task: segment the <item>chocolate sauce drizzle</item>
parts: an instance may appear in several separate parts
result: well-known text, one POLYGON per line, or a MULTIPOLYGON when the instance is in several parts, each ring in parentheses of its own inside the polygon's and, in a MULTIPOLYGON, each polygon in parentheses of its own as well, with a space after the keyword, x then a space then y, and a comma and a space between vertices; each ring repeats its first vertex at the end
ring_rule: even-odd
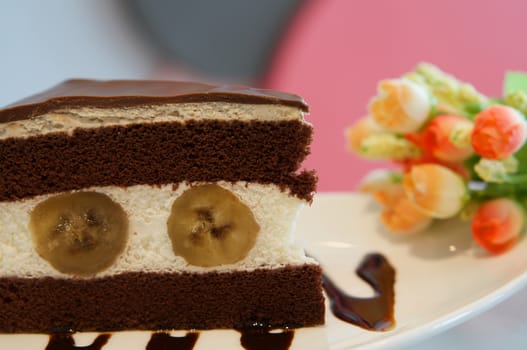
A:
POLYGON ((377 253, 373 253, 366 256, 356 270, 357 275, 371 286, 375 292, 375 296, 368 298, 361 298, 350 296, 336 286, 334 282, 325 274, 323 274, 323 287, 330 301, 330 307, 333 314, 340 319, 368 330, 379 331, 383 331, 388 330, 395 325, 394 312, 394 294, 395 270, 390 264, 385 257, 377 253))
POLYGON ((156 332, 152 334, 151 338, 146 347, 146 350, 192 350, 196 343, 199 336, 199 332, 189 332, 184 336, 180 337, 174 336, 164 332, 156 332))
POLYGON ((270 333, 270 330, 262 327, 250 327, 252 328, 238 329, 241 334, 240 342, 243 348, 247 350, 266 350, 270 349, 277 350, 288 350, 294 338, 294 330, 288 329, 284 329, 280 332, 274 333, 270 333))
POLYGON ((92 344, 87 346, 76 346, 73 338, 71 333, 57 333, 49 335, 49 341, 47 346, 45 350, 83 350, 101 350, 103 346, 107 343, 111 335, 109 334, 99 334, 92 344))

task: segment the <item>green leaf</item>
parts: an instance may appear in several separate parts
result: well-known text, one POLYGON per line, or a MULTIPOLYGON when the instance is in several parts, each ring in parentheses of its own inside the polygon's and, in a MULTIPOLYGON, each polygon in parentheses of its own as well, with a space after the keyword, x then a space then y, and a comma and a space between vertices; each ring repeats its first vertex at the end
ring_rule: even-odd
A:
POLYGON ((523 91, 527 94, 527 74, 522 72, 518 72, 508 71, 505 76, 504 89, 503 94, 504 96, 510 93, 517 91, 523 91))

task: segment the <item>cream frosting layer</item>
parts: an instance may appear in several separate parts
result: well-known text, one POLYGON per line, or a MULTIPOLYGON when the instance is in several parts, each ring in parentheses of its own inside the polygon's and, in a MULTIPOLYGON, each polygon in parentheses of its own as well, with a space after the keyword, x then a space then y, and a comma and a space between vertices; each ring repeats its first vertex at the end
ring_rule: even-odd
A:
MULTIPOLYGON (((315 263, 312 259, 305 256, 303 249, 295 244, 294 231, 296 217, 305 202, 274 185, 267 185, 245 182, 230 183, 226 182, 218 182, 216 183, 232 192, 251 209, 260 228, 260 233, 254 246, 245 259, 234 264, 206 268, 189 265, 183 258, 175 255, 167 232, 167 221, 174 200, 193 184, 184 183, 159 186, 140 185, 125 188, 112 186, 106 187, 93 187, 86 190, 104 193, 121 205, 128 215, 129 223, 129 238, 125 250, 112 267, 95 276, 105 276, 130 271, 155 272, 175 272, 180 271, 195 272, 251 270, 257 268, 277 268, 282 266, 315 263)), ((0 275, 7 276, 41 277, 45 276, 60 277, 70 277, 57 271, 35 252, 28 226, 31 211, 40 202, 52 195, 43 195, 34 198, 9 202, 0 202, 0 275)))
POLYGON ((268 121, 298 120, 304 121, 304 112, 297 108, 283 105, 261 104, 249 104, 218 102, 209 102, 205 103, 186 103, 114 108, 95 108, 91 107, 75 108, 53 111, 28 120, 15 121, 0 125, 0 140, 15 137, 28 137, 57 132, 71 133, 78 128, 97 128, 105 126, 125 125, 137 123, 178 122, 184 122, 190 120, 230 120, 249 121, 253 120, 268 121))

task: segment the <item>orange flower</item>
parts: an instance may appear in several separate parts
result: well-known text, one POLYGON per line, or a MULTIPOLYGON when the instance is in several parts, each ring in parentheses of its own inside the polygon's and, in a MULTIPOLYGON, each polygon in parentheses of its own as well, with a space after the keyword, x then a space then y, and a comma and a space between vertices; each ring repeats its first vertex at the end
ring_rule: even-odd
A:
POLYGON ((494 105, 481 112, 476 116, 474 127, 472 134, 472 145, 477 154, 485 158, 492 159, 500 159, 507 158, 521 148, 527 139, 527 123, 524 116, 518 111, 511 107, 500 105, 494 105))
POLYGON ((364 117, 360 119, 345 131, 347 139, 348 148, 356 153, 360 153, 362 142, 368 137, 374 134, 382 132, 382 130, 370 117, 364 117))
POLYGON ((425 164, 435 164, 440 165, 449 169, 460 175, 463 179, 468 180, 470 179, 470 173, 466 166, 462 163, 453 163, 440 160, 436 158, 429 154, 425 154, 422 157, 414 159, 405 159, 401 161, 396 161, 402 168, 402 172, 408 172, 415 166, 425 164))
POLYGON ((442 115, 434 118, 418 136, 416 139, 420 147, 437 159, 448 162, 460 162, 466 159, 473 154, 473 150, 471 146, 469 136, 472 129, 472 122, 465 118, 452 115, 442 115), (467 141, 458 140, 464 134, 467 141))
POLYGON ((397 187, 392 187, 382 190, 377 191, 374 196, 377 201, 384 207, 384 211, 381 214, 381 220, 386 228, 388 230, 395 233, 410 234, 420 232, 426 229, 432 223, 432 218, 419 209, 406 195, 402 186, 400 185, 397 187))
POLYGON ((369 111, 372 118, 381 126, 387 130, 398 133, 404 133, 416 131, 427 121, 431 110, 431 101, 427 91, 419 85, 407 79, 382 80, 378 87, 378 95, 371 100, 369 107, 369 111))
POLYGON ((491 253, 500 253, 512 247, 517 241, 524 226, 525 218, 524 210, 519 203, 511 199, 505 198, 498 198, 486 202, 479 207, 472 221, 472 233, 475 240, 479 245, 491 253))
MULTIPOLYGON (((417 158, 400 160, 396 161, 402 168, 403 172, 409 172, 413 166, 425 164, 435 164, 443 166, 455 172, 466 180, 470 180, 470 173, 469 171, 463 162, 455 161, 449 161, 440 159, 433 154, 432 149, 433 147, 425 145, 424 132, 420 133, 409 133, 405 135, 406 138, 420 149, 423 150, 423 155, 417 158)), ((453 147, 464 148, 467 146, 459 147, 454 144, 453 147)), ((459 130, 459 128, 454 127, 454 131, 459 130)))
POLYGON ((460 176, 448 168, 437 164, 422 164, 413 166, 408 173, 404 176, 403 183, 407 196, 415 203, 418 208, 430 216, 436 218, 446 218, 454 216, 462 209, 468 198, 467 188, 461 176, 460 176))
POLYGON ((404 189, 401 184, 396 184, 398 185, 393 185, 385 188, 376 190, 373 194, 374 199, 381 205, 385 208, 389 208, 393 206, 398 202, 400 197, 405 197, 404 189))

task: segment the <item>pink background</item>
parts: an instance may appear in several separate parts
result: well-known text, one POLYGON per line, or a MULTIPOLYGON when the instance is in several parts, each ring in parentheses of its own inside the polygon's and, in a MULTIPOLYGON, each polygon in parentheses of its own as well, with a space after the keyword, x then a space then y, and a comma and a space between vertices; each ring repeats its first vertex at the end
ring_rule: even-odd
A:
POLYGON ((368 101, 376 92, 376 84, 379 79, 397 77, 412 69, 418 62, 427 61, 473 84, 482 92, 492 95, 500 95, 504 73, 507 69, 527 71, 527 1, 471 1, 447 0, 439 1, 405 0, 396 1, 384 0, 355 1, 345 0, 316 0, 307 4, 294 20, 275 58, 265 86, 301 94, 311 106, 310 120, 315 126, 315 136, 311 155, 305 163, 306 167, 317 169, 320 178, 319 191, 352 190, 367 170, 383 165, 360 159, 346 150, 344 129, 357 119, 365 114, 368 101))

